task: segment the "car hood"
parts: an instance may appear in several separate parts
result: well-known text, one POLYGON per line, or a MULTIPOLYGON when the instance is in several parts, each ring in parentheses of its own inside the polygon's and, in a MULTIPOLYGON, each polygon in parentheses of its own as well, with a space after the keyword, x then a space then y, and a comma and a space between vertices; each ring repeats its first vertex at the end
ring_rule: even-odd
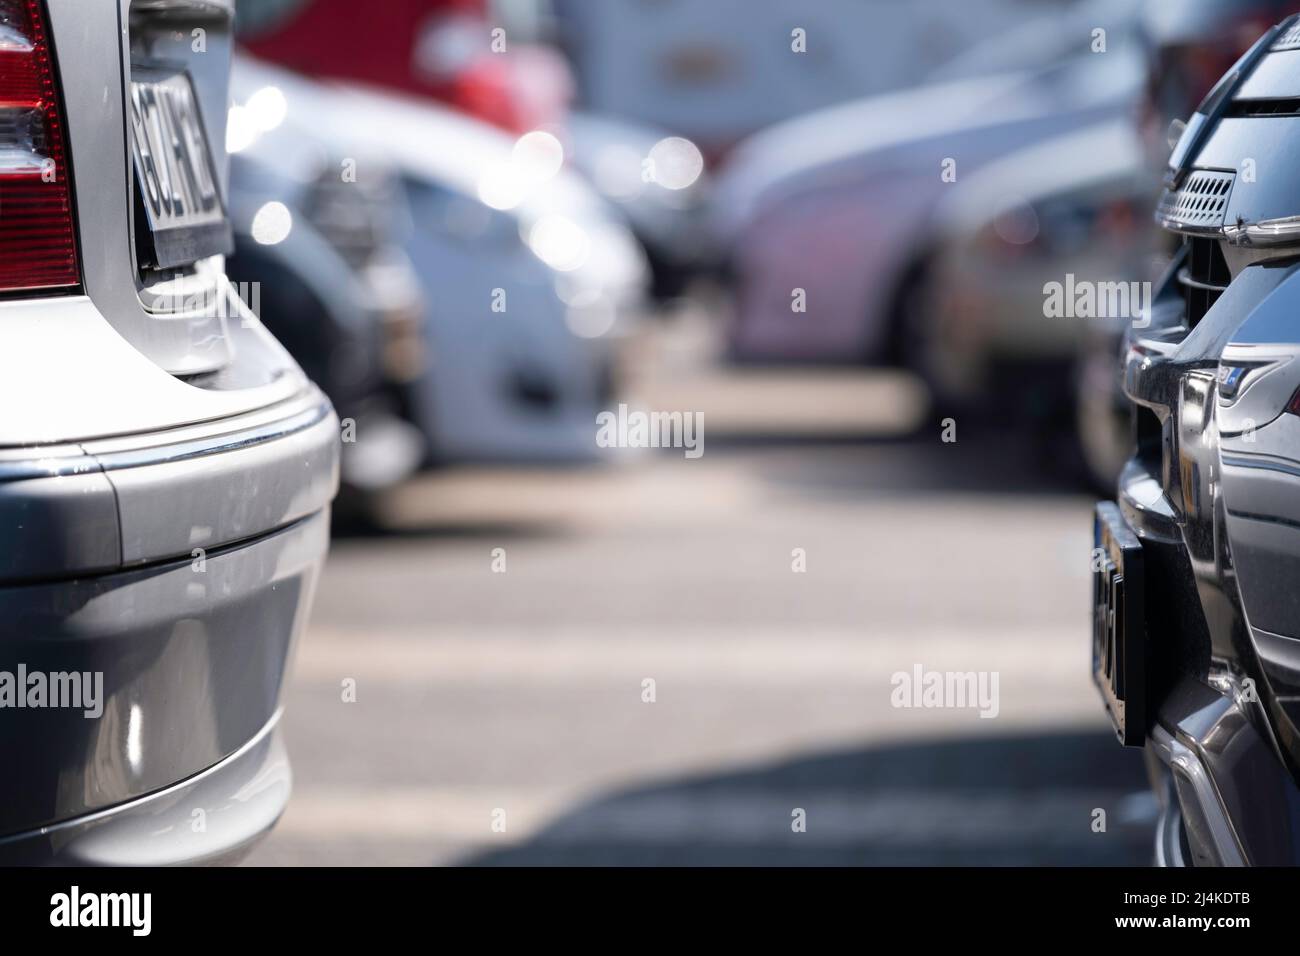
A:
POLYGON ((1156 218, 1166 229, 1189 234, 1222 235, 1241 246, 1284 247, 1293 251, 1300 242, 1300 187, 1289 173, 1300 159, 1300 115, 1294 105, 1300 101, 1300 18, 1293 18, 1265 37, 1224 78, 1191 119, 1171 157, 1165 181, 1169 187, 1161 199, 1156 218))

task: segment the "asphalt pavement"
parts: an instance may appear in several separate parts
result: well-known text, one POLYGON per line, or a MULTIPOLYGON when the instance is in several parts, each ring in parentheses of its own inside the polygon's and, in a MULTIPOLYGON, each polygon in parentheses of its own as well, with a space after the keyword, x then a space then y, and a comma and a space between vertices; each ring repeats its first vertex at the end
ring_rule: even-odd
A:
POLYGON ((393 497, 385 531, 336 540, 287 692, 284 725, 296 775, 293 799, 278 828, 248 859, 249 864, 1137 864, 1150 862, 1154 805, 1145 788, 1140 755, 1116 745, 1087 676, 1091 496, 1047 477, 1020 436, 986 427, 945 443, 911 379, 884 371, 727 371, 699 355, 699 328, 684 320, 643 347, 634 386, 654 408, 704 411, 706 453, 693 460, 670 448, 584 469, 458 468, 428 474, 393 497), (918 673, 997 675, 996 707, 932 706, 896 691, 918 673))

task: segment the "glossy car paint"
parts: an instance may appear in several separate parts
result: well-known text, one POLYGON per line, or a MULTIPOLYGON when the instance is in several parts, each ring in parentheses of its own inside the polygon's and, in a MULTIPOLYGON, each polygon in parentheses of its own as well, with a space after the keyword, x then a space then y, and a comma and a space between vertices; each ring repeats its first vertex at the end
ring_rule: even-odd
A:
MULTIPOLYGON (((228 2, 98 3, 49 0, 46 5, 69 144, 83 294, 0 301, 0 400, 11 412, 0 420, 0 667, 103 673, 103 716, 88 720, 78 710, 0 710, 0 749, 14 770, 0 787, 0 860, 27 862, 185 862, 230 857, 270 826, 287 800, 287 770, 276 738, 280 688, 293 642, 303 627, 326 548, 329 503, 337 484, 337 422, 331 406, 269 334, 228 292, 169 306, 155 294, 176 276, 142 273, 133 260, 132 176, 126 139, 125 106, 131 55, 169 56, 189 62, 218 169, 226 169, 221 124, 226 99, 231 7, 228 2), (198 795, 223 823, 201 840, 181 835, 178 806, 160 810, 177 788, 198 795), (190 57, 190 27, 206 30, 205 55, 190 57)), ((189 289, 223 290, 225 282, 219 255, 185 271, 189 289)))
POLYGON ((353 0, 238 0, 241 42, 259 57, 307 76, 377 86, 410 95, 430 97, 469 115, 517 133, 562 122, 572 91, 572 79, 565 59, 554 49, 529 42, 545 12, 535 4, 493 4, 485 0, 385 0, 360 15, 353 0))

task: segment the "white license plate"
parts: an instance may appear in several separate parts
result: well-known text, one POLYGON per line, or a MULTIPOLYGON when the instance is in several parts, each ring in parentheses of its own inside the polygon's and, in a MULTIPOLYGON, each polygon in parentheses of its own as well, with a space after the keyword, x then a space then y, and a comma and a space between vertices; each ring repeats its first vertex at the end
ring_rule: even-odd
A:
POLYGON ((232 235, 219 190, 217 174, 191 82, 184 70, 133 65, 131 82, 130 133, 136 184, 148 227, 148 236, 142 236, 137 222, 137 250, 142 265, 163 268, 177 267, 211 255, 231 252, 232 235))

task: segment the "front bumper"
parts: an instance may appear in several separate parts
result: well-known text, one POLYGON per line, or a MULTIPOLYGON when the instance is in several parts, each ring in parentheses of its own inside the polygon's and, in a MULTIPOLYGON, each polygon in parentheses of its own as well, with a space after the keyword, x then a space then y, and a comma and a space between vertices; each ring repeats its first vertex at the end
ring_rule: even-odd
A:
POLYGON ((1157 831, 1156 859, 1159 864, 1197 866, 1300 865, 1300 791, 1270 744, 1258 731, 1247 710, 1253 705, 1230 690, 1213 688, 1189 679, 1179 684, 1166 700, 1148 738, 1147 753, 1163 808, 1157 831))
POLYGON ((1215 657, 1198 600, 1195 580, 1175 506, 1166 495, 1159 479, 1137 458, 1127 464, 1120 481, 1119 510, 1141 549, 1143 603, 1151 611, 1129 637, 1141 640, 1142 688, 1127 690, 1144 696, 1148 707, 1141 727, 1127 727, 1133 742, 1144 744, 1154 787, 1162 807, 1156 838, 1155 861, 1162 865, 1300 865, 1300 791, 1280 755, 1258 692, 1215 657))

